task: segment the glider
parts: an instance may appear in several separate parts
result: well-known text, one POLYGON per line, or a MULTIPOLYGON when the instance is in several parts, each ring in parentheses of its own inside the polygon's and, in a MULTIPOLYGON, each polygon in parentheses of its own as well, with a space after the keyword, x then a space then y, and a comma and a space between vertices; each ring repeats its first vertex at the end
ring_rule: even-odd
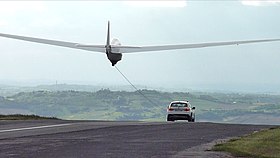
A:
POLYGON ((27 41, 58 46, 71 48, 84 50, 96 52, 106 53, 108 59, 109 59, 113 66, 119 61, 122 59, 122 53, 148 52, 155 51, 171 50, 180 49, 186 49, 197 48, 210 47, 219 46, 232 45, 247 44, 252 43, 267 42, 280 41, 280 39, 271 39, 253 40, 235 41, 221 42, 203 43, 187 44, 167 45, 145 46, 127 46, 121 45, 120 41, 117 39, 112 39, 111 43, 110 41, 110 22, 108 21, 107 39, 105 45, 92 45, 84 44, 69 42, 54 40, 38 38, 31 37, 6 34, 0 33, 0 36, 14 39, 27 41))

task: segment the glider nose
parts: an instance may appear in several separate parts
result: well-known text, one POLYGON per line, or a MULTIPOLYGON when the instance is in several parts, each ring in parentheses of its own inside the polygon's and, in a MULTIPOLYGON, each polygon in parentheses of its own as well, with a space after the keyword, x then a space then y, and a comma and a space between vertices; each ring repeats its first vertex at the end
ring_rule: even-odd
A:
POLYGON ((113 60, 109 61, 112 63, 112 66, 116 66, 114 65, 119 61, 111 61, 113 60))

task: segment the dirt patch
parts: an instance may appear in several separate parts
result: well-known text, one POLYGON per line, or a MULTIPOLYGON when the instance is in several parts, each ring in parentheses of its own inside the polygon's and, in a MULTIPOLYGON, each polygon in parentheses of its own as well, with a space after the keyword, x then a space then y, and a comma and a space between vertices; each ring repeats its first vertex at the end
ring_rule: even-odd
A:
POLYGON ((204 144, 197 146, 192 147, 185 150, 177 153, 176 155, 172 156, 172 158, 184 158, 188 157, 203 158, 236 158, 228 153, 223 152, 219 152, 214 151, 210 150, 212 149, 214 145, 226 142, 233 138, 228 138, 226 139, 221 139, 215 140, 209 143, 204 144))

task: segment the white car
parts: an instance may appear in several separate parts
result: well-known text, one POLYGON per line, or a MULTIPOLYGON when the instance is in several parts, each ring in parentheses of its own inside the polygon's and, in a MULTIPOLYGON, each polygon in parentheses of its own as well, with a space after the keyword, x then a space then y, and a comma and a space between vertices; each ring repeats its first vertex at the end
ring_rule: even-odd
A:
POLYGON ((170 104, 167 108, 167 121, 184 120, 188 120, 188 122, 194 122, 195 120, 195 107, 192 107, 191 104, 187 101, 174 101, 170 103, 170 104))

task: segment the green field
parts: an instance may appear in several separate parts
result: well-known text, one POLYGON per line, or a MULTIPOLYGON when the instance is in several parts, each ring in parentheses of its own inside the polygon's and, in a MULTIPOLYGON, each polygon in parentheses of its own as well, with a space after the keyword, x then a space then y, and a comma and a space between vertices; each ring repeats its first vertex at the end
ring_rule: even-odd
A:
POLYGON ((213 150, 218 151, 223 151, 231 153, 235 156, 251 157, 258 158, 280 158, 280 128, 274 128, 276 129, 265 130, 255 133, 251 135, 242 137, 239 139, 233 139, 228 142, 224 144, 219 144, 214 147, 213 150))

